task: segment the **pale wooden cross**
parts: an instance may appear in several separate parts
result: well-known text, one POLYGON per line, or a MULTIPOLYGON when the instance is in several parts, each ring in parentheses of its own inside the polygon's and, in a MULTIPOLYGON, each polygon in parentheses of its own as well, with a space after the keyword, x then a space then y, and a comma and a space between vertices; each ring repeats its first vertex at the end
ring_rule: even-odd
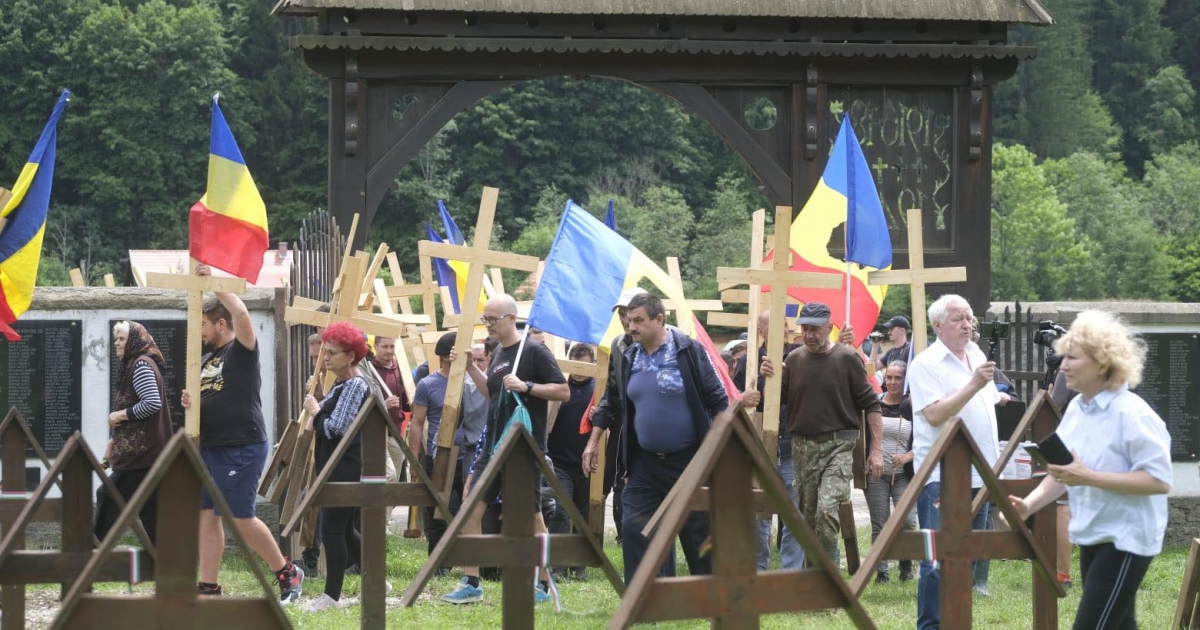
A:
MULTIPOLYGON (((693 312, 710 312, 721 311, 724 307, 720 300, 687 299, 686 302, 693 312)), ((679 261, 678 257, 670 256, 666 258, 668 268, 668 273, 670 277, 682 290, 684 286, 683 280, 680 269, 679 261)), ((665 308, 676 313, 676 325, 683 325, 678 320, 679 313, 677 305, 670 299, 664 299, 663 302, 665 308)))
MULTIPOLYGON (((779 351, 784 347, 787 294, 787 287, 841 288, 843 280, 842 274, 832 273, 795 272, 789 270, 791 259, 790 232, 792 208, 787 206, 777 206, 775 218, 774 255, 769 269, 717 268, 717 283, 770 285, 772 289, 769 305, 770 315, 766 347, 769 353, 779 351)), ((779 428, 780 400, 782 389, 782 363, 773 375, 766 378, 764 397, 763 427, 762 438, 771 461, 777 461, 777 440, 779 428)), ((758 322, 750 321, 748 326, 754 328, 758 322)))
MULTIPOLYGON (((539 261, 536 257, 491 250, 490 243, 496 205, 499 191, 492 187, 484 187, 474 234, 474 245, 470 246, 422 241, 418 242, 418 251, 423 256, 460 261, 468 264, 466 286, 457 321, 471 327, 477 321, 480 313, 478 297, 482 289, 486 265, 522 270, 532 272, 537 270, 539 261)), ((461 410, 462 394, 467 365, 470 360, 471 335, 457 335, 455 346, 456 359, 450 371, 437 443, 434 472, 435 483, 442 492, 448 491, 453 480, 454 452, 454 436, 457 429, 461 410)))
POLYGON ((79 268, 73 268, 69 270, 69 274, 73 287, 78 288, 86 287, 87 284, 79 268))
MULTIPOLYGON (((185 290, 187 294, 187 337, 186 368, 186 388, 191 397, 191 406, 185 410, 185 431, 189 437, 198 438, 200 430, 201 388, 201 330, 203 314, 203 297, 205 291, 241 294, 246 291, 246 280, 241 278, 221 278, 213 276, 204 276, 151 272, 146 274, 146 286, 153 287, 185 290)), ((189 257, 189 269, 193 275, 200 264, 197 260, 189 257)))
POLYGON ((911 286, 911 296, 913 347, 914 356, 924 350, 927 344, 926 300, 926 288, 928 284, 964 282, 968 279, 966 267, 926 268, 924 264, 923 237, 921 210, 916 208, 907 210, 907 222, 909 269, 903 270, 871 271, 868 275, 868 280, 871 285, 894 285, 907 284, 911 286))

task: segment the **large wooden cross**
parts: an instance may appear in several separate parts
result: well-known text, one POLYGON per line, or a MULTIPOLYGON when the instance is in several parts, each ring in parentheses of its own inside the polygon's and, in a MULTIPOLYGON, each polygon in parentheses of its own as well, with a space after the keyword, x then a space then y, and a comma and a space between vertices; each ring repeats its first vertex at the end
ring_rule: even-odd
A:
MULTIPOLYGON (((3 539, 0 543, 0 584, 13 585, 60 583, 64 597, 91 557, 98 542, 93 536, 94 496, 92 487, 93 475, 100 479, 102 488, 120 511, 125 508, 125 502, 119 491, 85 443, 77 430, 68 440, 28 501, 16 503, 21 509, 15 520, 6 525, 3 539), (57 550, 28 551, 23 548, 27 528, 31 523, 48 521, 60 524, 61 548, 57 550), (54 486, 62 487, 62 498, 47 498, 54 486), (45 518, 45 512, 54 512, 55 518, 45 518)), ((153 567, 157 552, 138 521, 134 520, 131 524, 144 549, 130 552, 111 551, 106 554, 98 580, 106 582, 132 582, 130 570, 130 554, 147 553, 141 579, 153 579, 153 567)), ((6 608, 6 614, 0 627, 10 630, 25 628, 25 616, 20 607, 6 608)), ((24 474, 17 477, 23 484, 24 474)))
MULTIPOLYGON (((793 272, 789 269, 791 261, 790 232, 792 207, 777 206, 775 216, 774 255, 769 269, 761 269, 753 267, 747 269, 731 268, 717 268, 717 279, 719 284, 770 285, 772 289, 769 303, 770 317, 766 347, 769 353, 782 350, 785 341, 787 292, 788 287, 837 288, 842 287, 843 275, 834 273, 793 272)), ((765 381, 762 441, 771 461, 777 461, 777 441, 779 428, 780 400, 782 392, 782 359, 779 357, 775 373, 765 381)), ((752 328, 758 324, 752 320, 748 325, 752 328)), ((756 348, 748 348, 748 352, 756 352, 756 348)))
MULTIPOLYGON (((724 309, 721 300, 687 299, 686 303, 694 313, 705 312, 715 312, 724 309)), ((666 259, 669 277, 683 290, 684 285, 678 257, 670 256, 666 259)), ((671 299, 663 299, 664 306, 667 310, 675 312, 677 325, 682 326, 682 322, 678 321, 680 311, 671 299)))
POLYGON ((1035 515, 1035 520, 1042 521, 1041 533, 1036 539, 1008 500, 998 500, 996 505, 1009 523, 1011 531, 973 531, 972 470, 976 470, 993 497, 1025 496, 1039 482, 1032 480, 1001 482, 989 466, 960 418, 954 418, 946 424, 871 548, 867 557, 851 580, 851 589, 858 598, 871 581, 879 562, 885 558, 904 559, 925 557, 928 548, 926 533, 902 530, 906 515, 914 508, 933 470, 941 466, 940 505, 940 529, 931 532, 936 561, 940 564, 941 629, 950 630, 969 630, 972 626, 972 561, 980 559, 1030 559, 1033 575, 1034 629, 1039 630, 1056 629, 1057 615, 1047 615, 1045 608, 1053 603, 1054 596, 1066 596, 1056 579, 1054 522, 1056 507, 1052 504, 1035 515))
POLYGON ((430 479, 415 458, 384 406, 373 394, 368 399, 322 469, 282 531, 284 537, 290 536, 297 529, 304 514, 312 507, 359 507, 362 513, 362 608, 361 627, 365 630, 382 630, 385 626, 385 583, 387 548, 387 511, 393 505, 432 506, 446 520, 450 519, 449 510, 430 479), (385 445, 389 436, 396 438, 406 458, 415 464, 411 467, 416 482, 387 482, 384 475, 386 454, 385 445), (362 466, 359 482, 330 482, 330 476, 360 434, 362 466))
MULTIPOLYGON (((491 187, 484 187, 474 234, 474 245, 470 246, 420 241, 417 245, 421 256, 460 261, 469 265, 465 291, 461 300, 458 322, 465 323, 461 328, 474 325, 480 313, 478 298, 482 289, 486 266, 507 268, 533 272, 538 269, 539 260, 535 257, 491 250, 490 245, 494 217, 499 190, 491 187)), ((450 370, 437 442, 437 452, 434 459, 434 481, 444 494, 448 494, 453 481, 456 456, 454 452, 454 439, 461 412, 462 393, 468 362, 472 360, 469 350, 472 344, 471 335, 457 335, 455 346, 456 359, 450 370)))
POLYGON ((533 570, 542 564, 543 550, 548 546, 548 553, 556 565, 600 567, 618 595, 625 589, 620 577, 604 552, 600 536, 589 530, 571 498, 549 468, 540 449, 526 429, 518 424, 505 438, 499 449, 473 484, 458 513, 401 599, 402 605, 411 607, 440 566, 498 566, 503 568, 502 605, 503 614, 502 627, 506 630, 529 630, 534 628, 533 570), (537 509, 531 489, 539 471, 579 533, 534 535, 534 521, 537 509), (504 515, 500 535, 465 535, 461 533, 470 515, 489 487, 501 480, 504 500, 504 515))
POLYGON ((195 444, 182 433, 177 433, 169 442, 123 510, 107 536, 72 585, 50 627, 54 630, 127 630, 131 628, 170 628, 174 630, 204 630, 210 628, 229 630, 290 630, 291 625, 281 606, 278 595, 257 560, 247 563, 261 591, 259 597, 210 597, 197 595, 196 583, 199 561, 199 523, 201 491, 207 491, 242 557, 252 558, 253 554, 233 521, 228 505, 212 480, 195 444), (92 584, 102 579, 125 529, 135 520, 148 499, 157 492, 157 530, 163 533, 154 570, 155 592, 149 596, 125 596, 92 592, 92 584))
POLYGON ((875 625, 857 597, 853 594, 800 512, 749 424, 736 408, 717 417, 693 459, 676 483, 682 496, 694 496, 708 482, 713 503, 722 507, 711 511, 712 575, 658 578, 661 565, 674 548, 677 535, 693 507, 686 501, 674 501, 669 507, 610 622, 607 630, 623 630, 636 623, 701 618, 709 618, 713 629, 757 629, 763 614, 837 608, 844 608, 857 629, 875 629, 875 625), (813 569, 760 572, 756 568, 755 479, 764 490, 768 504, 777 511, 813 563, 813 569))
POLYGON ((206 291, 242 294, 246 289, 246 281, 241 278, 223 278, 212 276, 205 277, 194 275, 199 263, 196 259, 189 257, 189 270, 192 275, 152 272, 146 274, 146 286, 151 287, 186 290, 187 294, 187 317, 186 388, 191 398, 191 405, 185 411, 185 431, 189 437, 198 438, 200 433, 201 401, 201 331, 203 312, 203 296, 206 291))
POLYGON ((924 350, 927 345, 927 330, 926 289, 928 284, 962 282, 967 280, 966 267, 926 268, 924 263, 923 234, 920 209, 909 209, 907 215, 909 269, 903 270, 871 271, 868 275, 868 280, 871 285, 893 285, 908 284, 911 288, 911 296, 913 348, 914 356, 924 350))

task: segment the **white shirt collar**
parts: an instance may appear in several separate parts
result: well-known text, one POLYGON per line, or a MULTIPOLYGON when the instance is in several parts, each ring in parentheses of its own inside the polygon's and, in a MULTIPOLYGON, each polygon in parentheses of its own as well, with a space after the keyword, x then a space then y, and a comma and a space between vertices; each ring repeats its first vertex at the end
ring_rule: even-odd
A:
POLYGON ((1125 384, 1115 390, 1103 390, 1096 395, 1089 401, 1085 402, 1081 396, 1079 401, 1081 409, 1085 411, 1090 411, 1094 409, 1107 410, 1114 399, 1119 395, 1128 389, 1128 385, 1125 384))

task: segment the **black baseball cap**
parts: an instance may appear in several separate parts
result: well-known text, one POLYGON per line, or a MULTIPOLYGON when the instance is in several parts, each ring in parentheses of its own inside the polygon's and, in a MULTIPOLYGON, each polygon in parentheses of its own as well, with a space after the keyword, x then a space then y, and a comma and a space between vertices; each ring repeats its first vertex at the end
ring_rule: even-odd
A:
POLYGON ((906 330, 911 330, 912 328, 910 321, 905 317, 901 315, 895 315, 882 326, 886 331, 896 327, 902 327, 906 330))
POLYGON ((435 352, 436 356, 443 357, 448 356, 455 345, 456 341, 456 332, 447 332, 438 339, 435 348, 435 352))
POLYGON ((809 302, 802 307, 797 322, 800 325, 821 326, 827 324, 831 318, 831 311, 827 305, 819 302, 809 302))

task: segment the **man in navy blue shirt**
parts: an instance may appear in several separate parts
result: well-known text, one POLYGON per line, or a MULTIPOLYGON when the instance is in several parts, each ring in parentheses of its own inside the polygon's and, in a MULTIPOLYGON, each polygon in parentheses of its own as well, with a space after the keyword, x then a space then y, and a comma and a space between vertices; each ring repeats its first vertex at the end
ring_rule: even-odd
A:
MULTIPOLYGON (((647 550, 649 539, 641 532, 689 463, 712 424, 712 418, 726 409, 729 401, 709 356, 700 345, 683 333, 665 325, 665 311, 661 298, 648 293, 635 296, 628 305, 629 329, 634 343, 626 351, 621 377, 626 423, 621 446, 628 478, 622 496, 624 507, 623 515, 625 582, 630 582, 647 550)), ((703 512, 692 512, 678 534, 692 575, 711 573, 711 558, 700 553, 700 547, 709 534, 708 514, 703 512)), ((672 555, 660 570, 660 575, 674 575, 674 559, 672 555)))

